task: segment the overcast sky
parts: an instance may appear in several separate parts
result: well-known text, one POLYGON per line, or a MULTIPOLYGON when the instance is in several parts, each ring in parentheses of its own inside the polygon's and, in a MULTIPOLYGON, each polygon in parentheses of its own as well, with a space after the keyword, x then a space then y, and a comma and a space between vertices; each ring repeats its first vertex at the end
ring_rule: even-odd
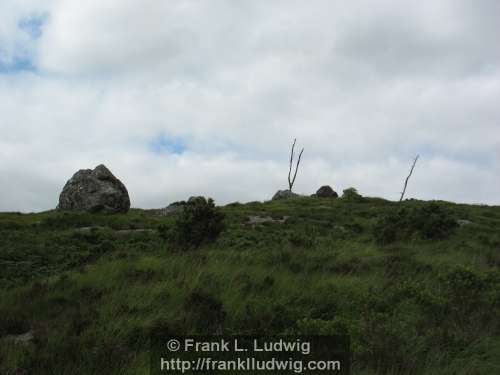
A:
POLYGON ((225 0, 176 1, 138 0, 0 0, 0 211, 36 211, 54 208, 63 185, 78 170, 104 163, 127 187, 134 207, 161 207, 194 194, 211 196, 219 203, 270 199, 276 190, 287 188, 289 150, 294 137, 305 150, 294 190, 309 195, 326 183, 339 192, 353 185, 364 195, 397 200, 414 155, 421 155, 407 192, 408 197, 500 205, 500 0, 359 1, 225 0))

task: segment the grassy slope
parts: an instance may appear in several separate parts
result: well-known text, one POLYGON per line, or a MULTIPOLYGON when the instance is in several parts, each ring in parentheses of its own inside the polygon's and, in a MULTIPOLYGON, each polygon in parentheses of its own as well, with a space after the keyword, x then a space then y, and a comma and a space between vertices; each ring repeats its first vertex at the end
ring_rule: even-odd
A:
MULTIPOLYGON (((54 212, 25 215, 10 213, 0 214, 0 336, 34 331, 35 339, 26 346, 0 340, 0 374, 19 368, 28 369, 37 374, 146 374, 148 370, 147 339, 149 332, 212 333, 221 329, 227 334, 280 333, 327 334, 348 331, 352 340, 356 374, 416 373, 437 374, 500 374, 500 207, 456 205, 442 202, 456 218, 472 220, 473 224, 461 227, 446 241, 427 241, 416 239, 383 246, 373 241, 373 227, 377 219, 399 205, 376 198, 357 203, 334 200, 300 198, 288 201, 225 206, 228 228, 215 243, 194 251, 180 252, 163 243, 156 233, 122 233, 119 229, 154 228, 173 219, 148 216, 143 210, 133 210, 127 215, 62 214, 54 212), (243 226, 247 215, 291 216, 286 224, 243 226), (98 224, 102 229, 84 232, 75 228, 98 224)), ((405 206, 422 206, 426 202, 406 201, 405 206)))

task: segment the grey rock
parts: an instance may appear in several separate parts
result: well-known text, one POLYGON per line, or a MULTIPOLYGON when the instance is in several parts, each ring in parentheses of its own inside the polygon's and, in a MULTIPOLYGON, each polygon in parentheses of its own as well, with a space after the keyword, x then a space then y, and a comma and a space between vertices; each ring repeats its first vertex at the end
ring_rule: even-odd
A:
POLYGON ((464 226, 468 225, 473 224, 473 222, 469 220, 464 219, 460 219, 456 221, 459 226, 464 226))
POLYGON ((344 227, 346 226, 340 225, 334 225, 333 229, 335 230, 333 231, 338 231, 344 233, 348 232, 346 231, 348 230, 344 227))
POLYGON ((206 203, 206 198, 202 196, 198 196, 194 197, 190 197, 187 201, 182 201, 174 202, 163 208, 148 210, 151 214, 161 216, 166 216, 180 213, 186 209, 186 205, 194 204, 197 202, 206 203))
POLYGON ((273 200, 277 200, 294 198, 299 197, 299 195, 289 190, 280 190, 276 192, 272 199, 273 200))
POLYGON ((328 185, 327 185, 320 187, 316 193, 315 196, 319 198, 338 198, 338 194, 328 185))
POLYGON ((179 213, 183 211, 185 207, 186 203, 185 201, 181 201, 179 202, 174 202, 169 205, 166 207, 158 209, 151 209, 146 211, 150 213, 150 214, 158 216, 167 216, 179 213))
POLYGON ((17 344, 27 344, 33 340, 34 339, 34 335, 33 331, 29 331, 27 332, 22 334, 16 335, 8 335, 1 338, 1 339, 6 341, 10 341, 17 344))
POLYGON ((273 218, 269 216, 261 217, 263 216, 248 216, 247 220, 244 225, 251 225, 267 223, 272 223, 283 224, 288 220, 289 216, 283 216, 280 218, 273 218))
POLYGON ((93 212, 125 213, 130 209, 130 201, 127 189, 122 182, 115 177, 102 163, 93 170, 90 169, 80 170, 74 174, 70 180, 66 183, 60 195, 57 209, 62 210, 82 211, 93 212))
POLYGON ((164 208, 151 210, 150 211, 153 215, 166 216, 183 212, 185 209, 186 205, 190 204, 194 204, 198 202, 206 203, 206 199, 202 196, 192 196, 186 201, 180 201, 174 202, 164 208))
POLYGON ((108 227, 104 226, 87 226, 85 227, 81 227, 75 228, 75 231, 79 232, 83 232, 86 233, 101 230, 108 229, 108 227))

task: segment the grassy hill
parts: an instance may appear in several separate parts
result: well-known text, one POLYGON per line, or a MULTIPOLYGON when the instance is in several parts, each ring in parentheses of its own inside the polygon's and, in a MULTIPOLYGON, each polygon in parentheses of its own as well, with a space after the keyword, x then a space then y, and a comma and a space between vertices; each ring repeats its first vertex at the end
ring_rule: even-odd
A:
POLYGON ((76 214, 52 211, 36 214, 0 213, 0 338, 0 374, 148 374, 148 336, 151 332, 251 334, 325 334, 348 333, 351 338, 354 374, 500 374, 500 207, 476 206, 410 200, 400 204, 374 198, 336 199, 298 198, 264 203, 233 204, 220 208, 225 215, 226 228, 216 241, 185 252, 162 238, 156 228, 173 226, 176 216, 160 217, 136 208, 125 215, 76 214), (248 216, 271 217, 283 221, 248 224, 248 216), (33 339, 17 342, 13 338, 29 332, 33 339))

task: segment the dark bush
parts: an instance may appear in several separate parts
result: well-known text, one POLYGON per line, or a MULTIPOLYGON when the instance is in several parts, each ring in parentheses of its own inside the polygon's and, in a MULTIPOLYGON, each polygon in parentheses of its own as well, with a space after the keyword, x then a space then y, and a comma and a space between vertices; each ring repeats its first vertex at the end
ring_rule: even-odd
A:
POLYGON ((449 272, 445 275, 440 277, 448 293, 452 298, 455 303, 461 302, 462 303, 468 303, 475 302, 480 294, 486 287, 485 280, 477 273, 467 268, 459 267, 449 272))
POLYGON ((357 189, 351 187, 344 190, 343 189, 343 194, 341 198, 346 200, 348 201, 352 201, 354 202, 363 200, 362 196, 358 193, 357 189))
POLYGON ((385 216, 378 220, 374 227, 374 237, 377 243, 383 244, 387 244, 395 242, 399 238, 403 238, 408 236, 407 219, 407 211, 403 209, 395 213, 390 214, 385 216))
POLYGON ((447 239, 458 226, 457 222, 451 213, 442 206, 432 203, 421 208, 415 212, 412 218, 414 224, 415 230, 419 232, 424 239, 447 239))
POLYGON ((185 208, 177 218, 171 227, 161 226, 159 228, 160 237, 184 249, 192 248, 196 248, 205 243, 211 242, 215 240, 225 228, 224 219, 225 215, 216 207, 212 198, 207 200, 203 197, 198 197, 195 199, 191 200, 185 204, 185 208))
POLYGON ((409 239, 414 236, 424 239, 447 239, 454 231, 458 225, 455 219, 447 209, 435 203, 431 203, 422 207, 409 209, 405 208, 400 209, 381 218, 374 227, 374 236, 377 242, 382 244, 386 244, 401 240, 409 239))

